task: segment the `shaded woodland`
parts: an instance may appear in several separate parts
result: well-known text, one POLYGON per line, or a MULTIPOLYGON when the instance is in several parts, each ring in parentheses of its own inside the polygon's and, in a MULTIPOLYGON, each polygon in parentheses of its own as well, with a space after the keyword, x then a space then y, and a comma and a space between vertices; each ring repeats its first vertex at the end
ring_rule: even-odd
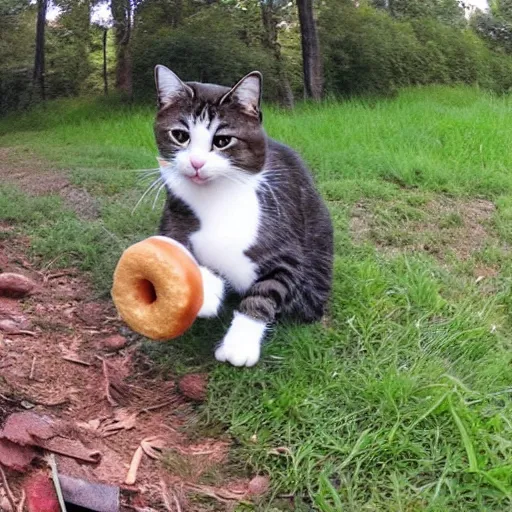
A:
POLYGON ((472 84, 501 93, 509 91, 512 85, 512 0, 494 0, 486 13, 471 8, 458 0, 113 0, 108 3, 89 0, 36 0, 0 0, 0 113, 26 107, 42 100, 67 96, 108 94, 132 101, 154 101, 153 68, 156 63, 164 63, 186 80, 197 80, 229 84, 255 68, 265 75, 265 99, 291 108, 296 100, 367 94, 391 95, 400 87, 435 83, 446 84, 472 84))

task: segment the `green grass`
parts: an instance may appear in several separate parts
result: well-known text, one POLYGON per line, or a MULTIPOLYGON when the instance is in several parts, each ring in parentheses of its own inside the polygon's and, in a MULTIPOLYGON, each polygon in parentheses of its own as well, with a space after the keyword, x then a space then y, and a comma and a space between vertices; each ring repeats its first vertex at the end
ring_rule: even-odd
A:
MULTIPOLYGON (((257 509, 342 511, 512 511, 512 259, 507 248, 512 240, 512 99, 465 88, 440 87, 405 90, 395 99, 298 106, 292 113, 266 108, 265 123, 268 133, 298 149, 313 169, 320 188, 330 207, 336 229, 335 282, 329 316, 323 324, 311 326, 279 325, 264 349, 262 362, 254 369, 235 369, 212 361, 212 347, 229 324, 230 308, 216 321, 199 320, 183 338, 168 344, 146 344, 145 349, 163 370, 180 373, 199 369, 211 371, 210 397, 201 410, 201 421, 193 428, 209 433, 225 428, 235 440, 232 457, 236 464, 271 475, 273 496, 257 509), (484 237, 465 259, 455 250, 457 233, 469 228, 470 216, 457 208, 435 211, 431 204, 472 205, 475 198, 487 198, 498 207, 483 223, 484 237), (354 232, 354 210, 364 205, 364 225, 371 227, 364 236, 354 232), (476 279, 485 269, 494 269, 484 280, 476 279), (293 505, 280 494, 295 494, 293 505), (436 252, 422 248, 435 245, 436 252)), ((49 261, 59 253, 59 265, 74 264, 91 273, 103 295, 109 291, 113 266, 124 247, 156 231, 162 197, 153 211, 151 197, 132 214, 132 209, 144 189, 133 170, 153 167, 156 152, 152 132, 152 108, 75 100, 54 102, 27 114, 0 120, 0 144, 44 158, 99 200, 101 216, 89 222, 69 211, 58 197, 31 198, 11 188, 0 187, 0 219, 7 219, 32 236, 34 253, 49 261)))

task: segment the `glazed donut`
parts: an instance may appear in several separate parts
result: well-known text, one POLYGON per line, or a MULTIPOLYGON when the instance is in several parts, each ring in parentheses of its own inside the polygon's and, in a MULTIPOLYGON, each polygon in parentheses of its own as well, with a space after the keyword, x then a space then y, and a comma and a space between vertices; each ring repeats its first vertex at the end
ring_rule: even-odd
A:
POLYGON ((153 340, 162 340, 171 339, 181 335, 191 326, 203 304, 203 288, 201 272, 193 256, 184 246, 172 239, 160 236, 153 236, 131 246, 124 251, 115 269, 111 294, 115 305, 121 317, 131 329, 153 340))

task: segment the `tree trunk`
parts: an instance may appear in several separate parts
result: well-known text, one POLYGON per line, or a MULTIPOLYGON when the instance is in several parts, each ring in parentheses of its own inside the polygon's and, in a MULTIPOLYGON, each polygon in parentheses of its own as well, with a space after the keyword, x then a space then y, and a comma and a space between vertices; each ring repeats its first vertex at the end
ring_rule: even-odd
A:
POLYGON ((38 0, 37 24, 36 29, 36 41, 35 56, 33 76, 33 85, 39 87, 40 96, 43 101, 46 99, 45 88, 45 36, 46 16, 48 5, 48 0, 38 0))
POLYGON ((278 32, 274 6, 274 0, 260 0, 263 26, 265 31, 265 37, 264 44, 267 49, 274 55, 279 83, 278 84, 278 97, 279 103, 289 108, 293 108, 294 102, 293 93, 287 75, 281 53, 280 46, 278 40, 278 32))
POLYGON ((130 97, 132 94, 132 70, 131 49, 132 11, 131 0, 112 0, 111 3, 112 16, 114 21, 116 54, 116 89, 120 92, 130 97))
POLYGON ((108 85, 107 62, 107 42, 108 28, 104 28, 103 35, 103 74, 104 94, 108 96, 108 85))
POLYGON ((323 89, 323 84, 322 69, 319 40, 315 20, 313 14, 313 0, 297 0, 300 27, 303 62, 304 85, 305 97, 317 100, 321 100, 323 89))

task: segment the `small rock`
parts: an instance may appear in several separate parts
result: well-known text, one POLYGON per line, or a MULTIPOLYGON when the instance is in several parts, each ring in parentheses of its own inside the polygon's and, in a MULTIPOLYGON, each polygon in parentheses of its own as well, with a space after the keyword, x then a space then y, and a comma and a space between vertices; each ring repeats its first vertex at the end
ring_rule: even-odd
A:
POLYGON ((8 319, 3 319, 1 320, 0 321, 0 331, 2 331, 6 333, 10 333, 15 332, 19 330, 19 325, 14 320, 8 319))
POLYGON ((8 499, 5 496, 0 499, 0 511, 3 512, 14 512, 10 503, 8 499))
POLYGON ((250 495, 255 496, 261 496, 267 493, 269 489, 270 485, 270 481, 268 477, 259 475, 255 477, 249 482, 248 487, 248 491, 250 495))
POLYGON ((32 280, 20 274, 6 272, 0 274, 0 296, 16 297, 18 298, 23 297, 31 293, 35 289, 36 285, 32 280))
POLYGON ((108 337, 103 340, 103 344, 104 348, 111 350, 119 350, 125 347, 127 343, 127 341, 125 337, 120 335, 113 335, 108 337))
POLYGON ((181 378, 178 384, 178 387, 182 394, 188 398, 195 401, 205 401, 207 393, 208 374, 188 374, 181 378))

